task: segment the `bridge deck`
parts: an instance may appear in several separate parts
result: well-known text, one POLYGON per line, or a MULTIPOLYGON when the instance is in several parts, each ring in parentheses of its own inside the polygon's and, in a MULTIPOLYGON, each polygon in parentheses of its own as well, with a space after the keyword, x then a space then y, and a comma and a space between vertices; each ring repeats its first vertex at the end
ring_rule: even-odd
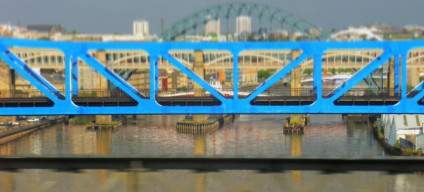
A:
POLYGON ((146 171, 181 169, 204 171, 231 170, 255 170, 267 172, 277 172, 287 170, 304 170, 334 172, 357 171, 376 171, 399 172, 415 172, 424 171, 424 160, 421 158, 388 157, 380 158, 313 158, 297 157, 275 158, 253 158, 231 157, 116 157, 94 156, 54 157, 37 157, 31 156, 27 157, 17 156, 0 156, 0 170, 34 169, 78 170, 83 169, 115 169, 122 170, 137 169, 146 171))
MULTIPOLYGON (((250 102, 252 105, 275 106, 286 106, 309 105, 315 101, 316 97, 312 96, 260 96, 250 102)), ((160 105, 167 106, 214 106, 221 105, 221 101, 212 97, 157 97, 156 100, 160 105)), ((335 105, 359 105, 363 106, 382 105, 393 105, 400 101, 400 97, 376 96, 371 97, 367 96, 344 96, 335 101, 335 105)), ((128 97, 80 97, 78 98, 73 98, 74 103, 79 106, 136 106, 138 102, 128 97)), ((55 104, 47 98, 0 98, 0 107, 50 107, 55 104)))

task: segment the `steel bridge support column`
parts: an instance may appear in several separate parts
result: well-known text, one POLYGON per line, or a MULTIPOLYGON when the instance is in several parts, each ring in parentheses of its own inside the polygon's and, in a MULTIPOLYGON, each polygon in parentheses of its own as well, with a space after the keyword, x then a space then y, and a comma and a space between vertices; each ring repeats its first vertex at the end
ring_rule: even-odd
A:
POLYGON ((72 80, 71 78, 72 85, 72 96, 78 96, 78 88, 79 90, 78 81, 78 58, 74 56, 72 56, 71 65, 72 63, 72 80))
MULTIPOLYGON (((195 50, 194 55, 195 59, 194 57, 193 71, 196 75, 203 79, 204 79, 204 75, 205 71, 203 56, 203 51, 197 50, 195 50)), ((205 96, 205 90, 199 85, 195 83, 193 86, 194 92, 194 96, 196 97, 200 97, 205 96)), ((207 116, 205 115, 193 115, 193 122, 203 122, 207 120, 207 116)))
MULTIPOLYGON (((14 81, 15 83, 14 74, 14 70, 13 70, 6 64, 4 62, 0 60, 0 89, 1 87, 0 94, 0 98, 13 98, 14 96, 15 88, 14 81)), ((16 121, 16 116, 0 116, 0 122, 5 122, 16 121)))
POLYGON ((387 86, 389 90, 389 96, 394 96, 395 88, 395 59, 393 58, 392 57, 389 61, 389 69, 387 81, 388 86, 387 86))
MULTIPOLYGON (((292 70, 291 73, 291 79, 290 84, 291 96, 300 96, 301 94, 301 81, 302 75, 301 77, 302 70, 300 64, 299 66, 292 70)), ((301 52, 300 50, 294 50, 291 52, 292 56, 292 60, 300 56, 301 52)))
MULTIPOLYGON (((98 73, 96 73, 96 83, 95 88, 97 98, 98 97, 108 97, 110 96, 109 89, 108 80, 100 74, 98 73)), ((103 50, 100 50, 96 52, 96 59, 100 62, 105 65, 107 65, 106 54, 107 53, 103 50)), ((96 119, 95 117, 96 122, 111 122, 112 120, 112 116, 110 115, 96 115, 96 119)))

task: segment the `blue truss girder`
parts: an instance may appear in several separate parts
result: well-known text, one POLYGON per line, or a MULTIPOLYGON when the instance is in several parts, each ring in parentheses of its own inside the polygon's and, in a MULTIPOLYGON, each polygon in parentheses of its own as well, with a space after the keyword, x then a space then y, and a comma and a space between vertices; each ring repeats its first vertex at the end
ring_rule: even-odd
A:
POLYGON ((80 55, 80 58, 86 63, 93 68, 99 73, 110 81, 110 82, 114 84, 127 94, 138 102, 143 102, 142 94, 137 90, 116 74, 110 70, 105 66, 90 55, 86 54, 87 55, 80 55))
POLYGON ((0 54, 0 58, 8 64, 23 77, 27 80, 31 82, 32 84, 50 99, 53 101, 58 101, 59 99, 63 99, 65 98, 57 89, 41 76, 37 74, 23 62, 21 60, 8 50, 1 49, 0 54))
POLYGON ((78 94, 78 58, 76 57, 72 57, 72 62, 71 60, 72 65, 71 67, 71 71, 72 87, 72 94, 73 96, 77 96, 78 94))
POLYGON ((377 58, 377 59, 373 61, 355 74, 352 78, 343 83, 332 92, 328 95, 331 95, 331 101, 333 101, 339 98, 340 97, 361 81, 368 76, 380 66, 384 64, 387 60, 388 61, 391 56, 389 53, 384 53, 378 57, 377 58))
POLYGON ((402 113, 410 114, 415 113, 424 113, 424 106, 417 103, 424 97, 424 86, 422 82, 413 92, 415 96, 408 98, 406 88, 407 67, 406 58, 407 54, 411 49, 424 47, 424 41, 369 42, 289 42, 267 43, 122 43, 110 42, 106 43, 92 42, 60 42, 8 39, 0 38, 0 59, 13 68, 33 85, 54 102, 53 107, 0 107, 0 115, 60 115, 77 114, 81 115, 88 114, 234 114, 238 114, 313 113, 402 113), (170 50, 174 51, 183 50, 215 50, 228 51, 233 54, 234 62, 233 69, 234 77, 238 75, 238 57, 240 52, 248 50, 302 50, 302 55, 272 76, 266 82, 259 86, 246 98, 238 98, 238 78, 234 78, 234 98, 226 98, 205 81, 169 54, 170 50), (316 101, 310 105, 294 106, 262 106, 252 105, 250 102, 284 76, 289 73, 306 59, 314 57, 314 90, 316 94, 316 101), (158 62, 158 57, 163 57, 178 70, 185 74, 211 94, 221 101, 222 105, 216 106, 162 106, 156 102, 155 96, 158 90, 159 67, 158 62), (401 99, 396 105, 368 106, 355 106, 335 105, 334 101, 347 92, 354 86, 368 76, 391 57, 401 61, 395 61, 395 89, 401 92, 401 99), (81 59, 97 72, 138 102, 138 106, 111 106, 101 107, 97 106, 89 107, 75 106, 72 100, 78 84, 77 64, 77 58, 81 59), (381 49, 385 52, 377 59, 371 62, 359 71, 350 79, 333 91, 330 97, 322 96, 322 56, 328 50, 337 50, 360 49, 381 49), (147 52, 150 57, 150 99, 144 99, 140 93, 123 79, 104 65, 88 54, 88 50, 141 51, 147 52), (59 99, 60 95, 56 91, 45 79, 30 71, 26 64, 8 51, 9 47, 18 47, 45 49, 54 49, 62 51, 65 56, 65 99, 59 99))
MULTIPOLYGON (((372 77, 372 75, 370 75, 363 79, 363 83, 369 87, 372 92, 376 95, 377 95, 379 89, 378 85, 372 77)), ((355 72, 356 72, 356 69, 354 68, 351 69, 355 72)))
POLYGON ((207 91, 209 92, 218 99, 222 101, 225 100, 224 96, 221 94, 216 90, 209 84, 198 76, 192 71, 179 62, 178 60, 168 54, 164 54, 163 57, 169 62, 182 72, 185 74, 195 82, 199 84, 201 86, 207 91))
POLYGON ((279 71, 274 74, 263 83, 254 90, 246 99, 246 100, 250 101, 257 97, 260 94, 269 88, 277 82, 291 71, 298 66, 306 59, 307 59, 307 53, 306 55, 305 53, 296 58, 296 59, 286 66, 279 71))

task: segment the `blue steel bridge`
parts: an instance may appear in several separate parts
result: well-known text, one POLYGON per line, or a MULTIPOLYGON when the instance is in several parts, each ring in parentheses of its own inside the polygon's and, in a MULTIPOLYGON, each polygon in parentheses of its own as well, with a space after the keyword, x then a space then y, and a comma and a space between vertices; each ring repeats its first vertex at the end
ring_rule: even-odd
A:
POLYGON ((368 42, 294 42, 272 43, 100 43, 78 42, 59 42, 7 39, 0 39, 0 59, 42 93, 44 97, 34 97, 24 98, 11 94, 0 99, 0 115, 54 115, 77 114, 249 114, 290 113, 308 113, 312 114, 329 113, 422 113, 424 109, 421 101, 424 95, 422 82, 411 90, 407 90, 408 64, 407 59, 410 51, 424 46, 424 41, 368 42), (233 86, 231 95, 225 95, 213 87, 201 77, 203 74, 196 72, 196 60, 192 70, 169 53, 177 50, 193 50, 201 53, 200 50, 219 51, 227 51, 234 55, 232 59, 233 86), (246 95, 240 95, 239 77, 239 56, 241 52, 251 50, 260 50, 264 51, 283 50, 295 51, 300 54, 246 95), (144 92, 136 89, 103 63, 90 52, 92 50, 143 51, 149 55, 149 90, 144 92), (333 89, 329 90, 323 88, 323 64, 325 53, 329 50, 368 50, 379 49, 382 53, 366 64, 349 79, 333 89), (11 51, 12 48, 55 49, 64 54, 65 86, 63 90, 57 88, 11 51), (202 94, 197 97, 158 97, 159 86, 159 67, 158 63, 159 59, 164 59, 177 70, 184 74, 210 95, 202 94), (82 60, 94 71, 119 89, 103 95, 99 93, 92 97, 84 97, 78 88, 78 60, 82 60), (313 85, 308 89, 297 86, 292 86, 288 89, 270 89, 286 75, 291 75, 291 81, 295 81, 298 66, 312 58, 313 85), (386 81, 388 85, 380 94, 348 94, 352 92, 357 92, 355 86, 364 81, 381 68, 385 63, 389 63, 386 81), (269 93, 276 92, 287 92, 279 95, 269 93))

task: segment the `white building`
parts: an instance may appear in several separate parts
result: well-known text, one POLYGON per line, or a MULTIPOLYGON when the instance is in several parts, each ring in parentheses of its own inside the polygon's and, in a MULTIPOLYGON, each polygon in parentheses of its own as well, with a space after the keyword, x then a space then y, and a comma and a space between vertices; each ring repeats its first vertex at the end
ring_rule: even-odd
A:
POLYGON ((349 27, 348 29, 339 31, 331 35, 331 39, 338 41, 361 41, 368 40, 383 41, 383 37, 379 34, 382 32, 378 29, 373 27, 369 28, 364 26, 356 28, 354 27, 349 27))
POLYGON ((240 16, 236 18, 236 33, 237 35, 241 35, 244 32, 251 33, 251 18, 247 16, 240 16))
POLYGON ((133 34, 137 36, 148 36, 149 34, 149 23, 145 20, 137 20, 133 22, 133 34))
POLYGON ((382 119, 381 119, 384 124, 384 137, 387 142, 392 146, 394 145, 396 141, 405 140, 410 140, 416 145, 416 149, 420 148, 424 148, 424 144, 419 138, 423 136, 423 131, 424 115, 389 115, 385 114, 387 115, 382 115, 382 119))
POLYGON ((220 35, 220 19, 216 20, 209 20, 205 26, 205 33, 206 35, 213 34, 220 35))

